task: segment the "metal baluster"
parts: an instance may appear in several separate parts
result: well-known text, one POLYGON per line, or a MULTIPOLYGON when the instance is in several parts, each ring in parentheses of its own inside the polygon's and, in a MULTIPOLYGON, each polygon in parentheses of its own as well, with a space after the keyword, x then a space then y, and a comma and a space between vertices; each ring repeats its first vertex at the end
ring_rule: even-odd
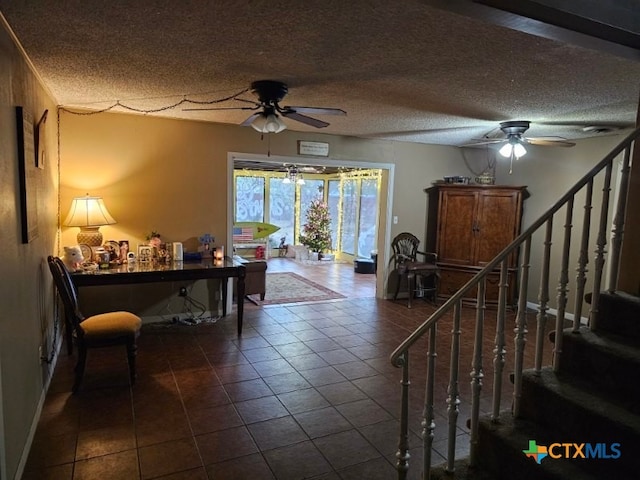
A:
POLYGON ((569 280, 569 257, 571 242, 572 221, 574 202, 574 196, 567 203, 564 230, 564 236, 561 269, 559 280, 557 303, 557 312, 555 326, 555 335, 553 353, 553 367, 556 372, 559 370, 559 363, 562 352, 562 348, 564 324, 567 300, 567 287, 569 280))
POLYGON ((501 264, 500 282, 499 291, 496 330, 494 357, 493 363, 494 367, 493 404, 493 409, 491 417, 492 422, 499 421, 504 369, 506 352, 505 343, 505 329, 506 302, 509 287, 508 280, 508 264, 506 258, 501 264))
POLYGON ((461 317, 462 301, 458 301, 454 306, 453 317, 453 327, 451 333, 451 344, 450 375, 448 389, 447 409, 448 413, 448 432, 447 471, 453 474, 454 470, 457 425, 457 421, 459 414, 459 406, 460 402, 459 395, 459 366, 460 348, 461 326, 461 317))
POLYGON ((586 280, 587 265, 589 261, 588 256, 588 252, 590 228, 593 191, 593 177, 587 182, 587 187, 585 200, 583 225, 580 250, 577 269, 576 284, 577 284, 574 311, 573 333, 577 333, 579 331, 582 313, 586 280))
POLYGON ((617 204, 613 225, 612 232, 610 260, 610 275, 607 289, 611 294, 617 289, 621 250, 623 240, 624 226, 626 213, 628 186, 629 186, 630 160, 631 147, 625 148, 623 164, 621 171, 620 189, 617 204))
POLYGON ((400 432, 398 451, 396 454, 397 461, 396 466, 398 473, 398 480, 406 480, 409 466, 409 460, 410 456, 409 452, 408 431, 409 385, 410 387, 409 372, 409 352, 407 351, 399 358, 397 363, 402 366, 401 397, 400 432))
POLYGON ((469 462, 471 467, 476 466, 477 460, 479 437, 478 439, 479 418, 480 398, 484 375, 482 365, 483 341, 483 333, 485 308, 486 275, 478 284, 477 296, 476 319, 473 360, 471 376, 472 402, 471 408, 470 443, 470 449, 469 462))
POLYGON ((546 232, 544 246, 544 251, 539 294, 539 306, 537 318, 537 326, 535 350, 535 372, 539 374, 542 368, 542 362, 545 330, 548 317, 547 315, 549 296, 549 274, 552 239, 553 217, 550 217, 546 223, 546 232))
POLYGON ((606 234, 609 204, 611 176, 612 174, 612 162, 609 162, 606 168, 603 189, 603 195, 600 214, 600 220, 595 258, 595 271, 591 305, 590 318, 589 322, 591 330, 597 330, 597 325, 598 307, 603 271, 605 260, 604 256, 606 243, 606 234))
POLYGON ((530 263, 531 241, 531 237, 527 237, 524 243, 520 272, 520 286, 518 304, 514 343, 515 347, 514 376, 513 411, 514 417, 518 418, 520 409, 520 401, 522 393, 522 376, 524 361, 524 349, 526 344, 527 328, 527 317, 526 313, 527 305, 527 297, 530 263))
POLYGON ((427 379, 425 395, 425 400, 422 426, 423 450, 423 480, 430 480, 432 450, 435 426, 434 403, 435 377, 435 370, 437 353, 436 352, 436 343, 437 323, 434 323, 429 332, 429 346, 427 366, 427 379))

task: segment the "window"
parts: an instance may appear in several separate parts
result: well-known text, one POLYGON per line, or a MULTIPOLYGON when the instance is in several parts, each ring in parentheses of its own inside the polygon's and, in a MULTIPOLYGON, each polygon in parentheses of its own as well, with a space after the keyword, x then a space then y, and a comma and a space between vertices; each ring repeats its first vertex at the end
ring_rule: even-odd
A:
MULTIPOLYGON (((308 208, 312 201, 318 198, 323 199, 324 180, 306 179, 305 177, 305 183, 299 186, 300 208, 298 219, 298 231, 302 232, 302 227, 306 222, 306 216, 308 208)), ((296 238, 296 243, 298 243, 296 238)))
POLYGON ((267 172, 256 172, 252 175, 238 173, 235 178, 235 222, 264 222, 277 225, 280 229, 270 237, 270 245, 276 248, 280 241, 285 236, 285 244, 292 245, 299 244, 298 238, 306 219, 308 208, 312 201, 318 198, 326 200, 331 220, 331 237, 333 250, 344 254, 368 258, 376 247, 379 206, 379 171, 357 171, 326 178, 310 178, 306 176, 304 184, 284 183, 282 174, 271 174, 267 172))
POLYGON ((359 256, 369 258, 376 245, 376 238, 378 211, 378 182, 377 178, 361 179, 360 200, 359 231, 358 232, 358 250, 357 252, 359 256))
POLYGON ((285 237, 285 244, 294 244, 296 240, 294 236, 295 228, 295 183, 283 183, 283 178, 273 177, 269 179, 269 222, 281 228, 273 235, 277 240, 279 245, 281 237, 285 237))
POLYGON ((334 250, 339 248, 338 237, 339 239, 340 225, 340 217, 339 213, 340 209, 340 180, 328 180, 328 197, 327 202, 329 209, 329 213, 331 221, 331 229, 332 247, 334 250))
POLYGON ((357 182, 355 179, 346 179, 342 181, 342 202, 341 235, 340 239, 342 252, 353 255, 356 255, 355 245, 357 218, 358 211, 357 182))
POLYGON ((265 216, 264 208, 265 206, 265 177, 241 176, 237 176, 235 181, 236 187, 236 203, 235 222, 264 222, 265 216))

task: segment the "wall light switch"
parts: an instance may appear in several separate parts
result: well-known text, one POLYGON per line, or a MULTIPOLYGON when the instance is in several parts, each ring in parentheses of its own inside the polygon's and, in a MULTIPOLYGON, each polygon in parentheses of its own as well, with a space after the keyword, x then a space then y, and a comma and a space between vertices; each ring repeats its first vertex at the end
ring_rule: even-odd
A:
POLYGON ((393 224, 398 224, 398 216, 393 216, 393 224))

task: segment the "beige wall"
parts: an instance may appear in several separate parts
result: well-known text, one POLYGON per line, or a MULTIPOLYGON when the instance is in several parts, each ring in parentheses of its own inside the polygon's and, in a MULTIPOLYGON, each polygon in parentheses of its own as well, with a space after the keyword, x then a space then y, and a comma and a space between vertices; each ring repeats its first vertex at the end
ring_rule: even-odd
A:
MULTIPOLYGON (((228 152, 240 152, 251 156, 262 155, 265 159, 284 158, 309 162, 314 159, 297 157, 296 152, 298 139, 329 142, 330 158, 322 160, 340 165, 359 163, 394 165, 392 215, 398 216, 398 223, 390 225, 390 238, 403 231, 413 231, 422 239, 424 235, 426 200, 423 189, 441 176, 460 173, 465 169, 458 148, 422 145, 287 131, 263 140, 253 129, 231 125, 221 125, 112 113, 81 115, 61 112, 61 215, 63 220, 73 197, 87 193, 102 196, 117 224, 100 228, 106 239, 129 239, 132 248, 143 240, 146 233, 157 229, 165 240, 187 242, 187 247, 195 248, 194 238, 205 232, 213 234, 219 243, 225 243, 232 206, 228 203, 231 174, 228 161, 228 152)), ((178 308, 175 302, 176 285, 159 285, 151 290, 152 297, 133 294, 117 296, 120 308, 128 308, 150 317, 178 308)), ((78 228, 62 227, 62 245, 75 244, 78 228)), ((215 285, 211 284, 201 300, 215 300, 215 285)), ((96 311, 105 307, 92 302, 100 298, 96 290, 90 298, 96 311)), ((213 311, 218 306, 208 304, 213 311)))
MULTIPOLYGON (((228 213, 225 209, 227 202, 227 152, 240 152, 267 157, 270 143, 250 128, 110 113, 82 116, 62 112, 61 117, 61 209, 64 218, 73 197, 87 193, 103 197, 117 224, 100 228, 106 238, 129 238, 133 245, 143 240, 145 234, 153 229, 160 231, 167 241, 183 241, 207 231, 220 239, 225 238, 228 213)), ((423 234, 425 206, 422 189, 438 178, 464 169, 458 149, 451 147, 422 145, 334 136, 312 133, 296 133, 288 130, 271 138, 270 155, 296 157, 297 139, 327 141, 330 145, 330 159, 339 164, 351 161, 383 163, 392 163, 396 165, 393 205, 407 207, 393 213, 399 217, 398 224, 393 226, 392 235, 408 229, 423 234)), ((63 227, 63 245, 73 243, 78 229, 63 227)))
MULTIPOLYGON (((524 203, 523 229, 531 224, 557 202, 560 197, 601 160, 623 139, 625 135, 612 135, 578 141, 576 146, 572 148, 528 147, 528 153, 514 164, 513 173, 508 175, 507 159, 497 165, 497 181, 527 185, 530 196, 524 203)), ((576 196, 573 210, 571 238, 571 248, 569 268, 569 286, 567 311, 571 313, 574 309, 576 285, 576 271, 582 233, 582 224, 585 213, 585 196, 583 192, 576 196)), ((550 269, 549 306, 555 309, 557 305, 557 287, 560 274, 566 217, 566 209, 562 208, 554 215, 550 269)), ((529 285, 529 301, 538 305, 540 278, 542 268, 545 228, 533 236, 529 285)), ((588 269, 592 274, 595 268, 594 256, 600 213, 599 205, 603 194, 603 174, 599 174, 594 181, 593 200, 594 207, 591 211, 591 231, 588 251, 589 259, 588 269)), ((616 180, 620 162, 613 173, 611 199, 608 219, 611 219, 614 206, 616 180)), ((587 292, 594 285, 588 281, 586 286, 587 292)), ((585 304, 582 315, 588 314, 588 308, 585 304)), ((610 239, 608 239, 607 250, 610 250, 610 239)))
POLYGON ((47 255, 55 250, 56 232, 57 179, 56 168, 56 125, 55 104, 39 85, 4 28, 0 27, 0 132, 0 228, 2 244, 0 251, 0 267, 2 274, 2 287, 0 291, 0 421, 0 479, 11 479, 15 477, 27 446, 44 397, 45 387, 50 378, 52 366, 40 364, 38 348, 45 343, 48 351, 51 347, 53 324, 53 291, 49 273, 44 262, 47 255), (48 159, 45 170, 36 169, 34 186, 37 190, 38 225, 39 235, 31 242, 23 245, 21 237, 15 106, 21 106, 38 121, 45 109, 50 110, 46 124, 46 146, 48 159))

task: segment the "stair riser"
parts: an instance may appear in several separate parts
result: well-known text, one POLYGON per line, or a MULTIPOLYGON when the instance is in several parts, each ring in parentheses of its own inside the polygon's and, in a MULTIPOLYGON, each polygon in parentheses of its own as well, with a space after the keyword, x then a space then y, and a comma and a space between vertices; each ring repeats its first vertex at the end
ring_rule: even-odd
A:
MULTIPOLYGON (((625 424, 617 423, 607 417, 606 407, 596 405, 591 408, 582 404, 580 398, 568 399, 530 380, 526 375, 523 380, 523 391, 521 407, 521 417, 544 427, 553 434, 547 440, 552 443, 589 443, 593 444, 602 443, 609 445, 615 443, 620 444, 621 455, 619 459, 614 460, 616 469, 622 469, 628 471, 640 471, 640 458, 635 451, 637 447, 638 433, 625 424)), ((606 469, 607 461, 596 462, 602 464, 606 469)), ((597 467, 595 462, 590 462, 589 467, 597 467)))
POLYGON ((604 293, 600 294, 598 307, 597 322, 598 331, 603 331, 614 333, 629 338, 640 339, 640 298, 625 294, 621 292, 614 294, 604 293))
POLYGON ((548 432, 532 434, 528 438, 523 437, 521 433, 505 436, 505 432, 497 432, 486 422, 481 422, 479 434, 479 461, 481 468, 495 476, 497 480, 565 480, 569 477, 573 480, 591 479, 596 478, 590 475, 589 468, 592 463, 582 465, 577 461, 558 460, 549 458, 543 459, 541 464, 530 458, 526 457, 522 450, 528 447, 528 440, 536 440, 539 445, 550 445, 553 441, 553 434, 548 432))
MULTIPOLYGON (((559 374, 567 378, 576 378, 588 381, 591 389, 615 396, 620 399, 640 399, 640 382, 636 381, 640 367, 640 359, 617 356, 607 348, 600 348, 585 340, 583 336, 579 334, 565 333, 563 337, 563 348, 559 374)), ((634 406, 640 412, 640 405, 635 405, 637 402, 630 401, 629 406, 632 410, 634 406)))

